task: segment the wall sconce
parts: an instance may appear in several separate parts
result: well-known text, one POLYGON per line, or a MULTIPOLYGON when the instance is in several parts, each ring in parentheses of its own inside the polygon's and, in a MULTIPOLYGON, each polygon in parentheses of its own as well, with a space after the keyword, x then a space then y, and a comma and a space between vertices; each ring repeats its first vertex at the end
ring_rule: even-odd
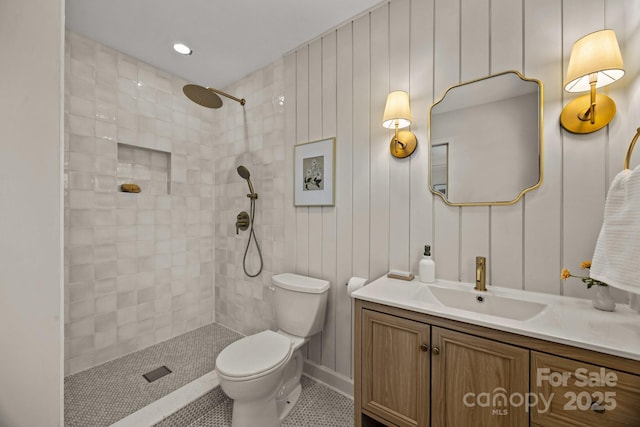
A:
POLYGON ((410 131, 403 131, 399 132, 400 129, 410 126, 413 120, 411 115, 408 92, 403 91, 395 91, 388 94, 382 123, 383 127, 390 129, 395 128, 395 134, 390 143, 390 151, 393 156, 399 158, 404 158, 410 156, 414 151, 416 147, 416 136, 410 131))
POLYGON ((590 91, 590 95, 581 96, 568 103, 564 108, 560 117, 561 124, 569 132, 583 134, 594 132, 606 126, 613 118, 616 112, 616 106, 611 98, 603 94, 596 94, 596 89, 610 84, 624 76, 623 61, 614 30, 602 30, 586 35, 574 43, 570 57, 564 89, 568 92, 579 92, 590 91))

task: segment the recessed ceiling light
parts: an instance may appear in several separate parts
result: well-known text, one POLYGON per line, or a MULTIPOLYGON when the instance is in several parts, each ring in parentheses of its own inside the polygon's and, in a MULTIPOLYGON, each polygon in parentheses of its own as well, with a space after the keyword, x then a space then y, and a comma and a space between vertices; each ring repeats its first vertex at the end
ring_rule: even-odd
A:
POLYGON ((173 45, 173 49, 177 52, 183 55, 191 55, 193 51, 189 47, 182 43, 176 43, 173 45))

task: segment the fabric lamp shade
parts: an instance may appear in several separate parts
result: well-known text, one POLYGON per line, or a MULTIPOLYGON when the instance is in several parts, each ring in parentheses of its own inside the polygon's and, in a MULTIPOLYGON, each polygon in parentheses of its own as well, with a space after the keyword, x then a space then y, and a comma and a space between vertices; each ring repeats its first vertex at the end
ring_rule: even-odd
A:
POLYGON ((568 92, 581 92, 590 90, 590 75, 597 74, 596 88, 605 86, 621 78, 624 74, 622 55, 618 43, 615 32, 611 30, 602 30, 586 35, 574 43, 570 57, 564 89, 568 92))
POLYGON ((396 127, 396 121, 399 128, 404 128, 410 126, 413 120, 411 115, 409 97, 408 93, 404 91, 395 91, 388 94, 382 123, 383 127, 391 129, 396 127))

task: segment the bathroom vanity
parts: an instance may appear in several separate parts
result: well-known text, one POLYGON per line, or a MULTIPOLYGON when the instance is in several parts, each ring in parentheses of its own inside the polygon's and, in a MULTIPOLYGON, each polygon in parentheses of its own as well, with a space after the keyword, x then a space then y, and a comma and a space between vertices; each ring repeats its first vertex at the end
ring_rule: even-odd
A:
POLYGON ((640 426, 640 314, 620 305, 616 312, 608 313, 593 309, 590 301, 494 287, 485 292, 473 291, 473 285, 443 281, 428 285, 417 281, 405 282, 384 277, 355 292, 355 349, 355 426, 597 426, 640 426))

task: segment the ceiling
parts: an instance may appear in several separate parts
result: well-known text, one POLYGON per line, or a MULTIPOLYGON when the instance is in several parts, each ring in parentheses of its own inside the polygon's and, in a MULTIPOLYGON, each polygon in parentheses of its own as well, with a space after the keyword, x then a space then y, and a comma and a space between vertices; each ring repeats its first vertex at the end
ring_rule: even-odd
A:
POLYGON ((272 62, 293 49, 380 3, 379 0, 121 0, 66 0, 66 28, 197 84, 221 88, 272 62), (185 56, 174 53, 172 46, 177 40, 193 48, 193 55, 185 56))

